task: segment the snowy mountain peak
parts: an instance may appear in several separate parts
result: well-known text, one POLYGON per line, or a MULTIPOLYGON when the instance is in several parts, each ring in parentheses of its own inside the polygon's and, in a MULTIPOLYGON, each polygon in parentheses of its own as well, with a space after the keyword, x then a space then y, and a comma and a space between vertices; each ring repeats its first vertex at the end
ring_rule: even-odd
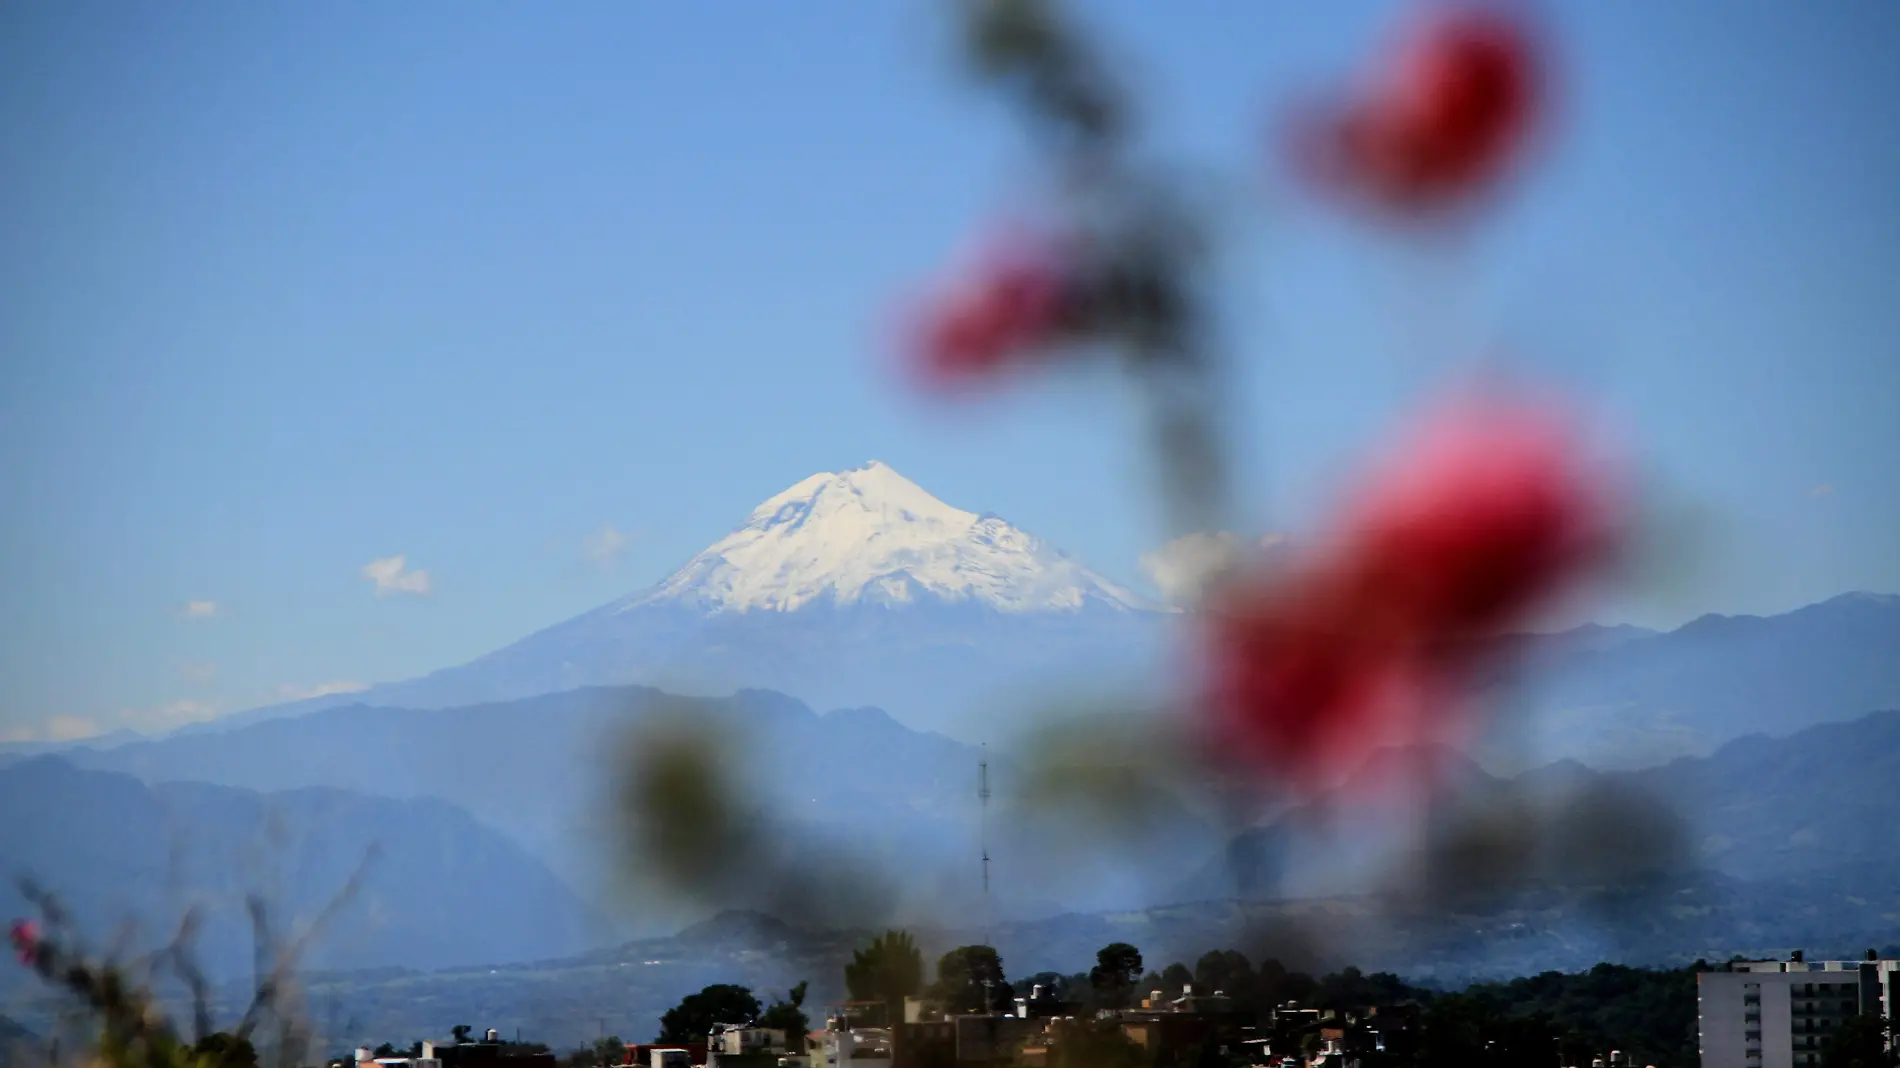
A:
POLYGON ((1153 607, 995 516, 974 514, 944 503, 885 464, 875 461, 856 469, 812 475, 757 506, 743 525, 700 553, 663 582, 612 607, 617 611, 652 605, 684 605, 711 612, 790 611, 820 605, 944 603, 977 605, 1010 613, 1073 612, 1095 607, 1125 612, 1153 607))

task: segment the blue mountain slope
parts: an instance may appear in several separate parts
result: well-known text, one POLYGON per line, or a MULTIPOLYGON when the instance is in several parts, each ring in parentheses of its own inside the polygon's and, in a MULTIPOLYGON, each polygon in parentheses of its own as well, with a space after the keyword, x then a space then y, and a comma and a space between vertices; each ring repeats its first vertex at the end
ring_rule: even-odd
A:
POLYGON ((262 894, 277 924, 309 924, 373 851, 358 895, 347 902, 309 961, 319 967, 409 966, 422 968, 535 958, 583 949, 602 940, 607 929, 595 915, 536 859, 452 804, 436 799, 397 800, 314 786, 268 793, 197 783, 145 783, 127 775, 80 769, 57 757, 38 757, 0 770, 0 865, 8 881, 0 889, 0 909, 11 917, 31 914, 15 880, 27 876, 61 897, 97 948, 121 922, 134 921, 145 944, 168 937, 188 906, 206 910, 201 946, 207 966, 231 975, 250 968, 252 956, 245 895, 262 894))

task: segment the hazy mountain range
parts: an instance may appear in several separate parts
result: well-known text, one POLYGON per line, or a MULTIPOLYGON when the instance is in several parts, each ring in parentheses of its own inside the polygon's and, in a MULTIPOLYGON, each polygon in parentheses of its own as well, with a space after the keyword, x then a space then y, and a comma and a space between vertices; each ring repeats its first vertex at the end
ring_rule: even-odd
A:
MULTIPOLYGON (((26 875, 57 896, 96 950, 106 949, 122 923, 137 921, 128 948, 158 945, 173 935, 188 906, 204 910, 198 946, 207 968, 227 973, 247 971, 254 957, 246 894, 261 893, 278 932, 293 933, 311 923, 362 868, 360 890, 343 903, 308 957, 314 967, 361 967, 400 961, 425 968, 557 956, 598 944, 611 935, 598 916, 533 856, 459 807, 433 798, 395 799, 316 786, 265 793, 195 782, 144 783, 130 776, 84 770, 57 756, 40 756, 0 769, 0 872, 0 914, 10 918, 36 914, 14 879, 26 875)), ((32 980, 22 968, 0 968, 0 989, 32 980)))
MULTIPOLYGON (((291 915, 310 916, 373 842, 384 850, 364 897, 318 964, 429 967, 518 964, 677 928, 696 914, 656 902, 620 878, 613 796, 631 730, 658 713, 684 711, 716 729, 757 806, 774 814, 788 842, 842 849, 894 876, 893 919, 980 916, 976 737, 993 737, 990 836, 998 876, 991 906, 1007 954, 1053 957, 1119 921, 1100 916, 1207 898, 1177 914, 1205 927, 1235 885, 1219 863, 1230 832, 1214 815, 1182 801, 1138 853, 1093 865, 1068 857, 1053 865, 1010 799, 1022 769, 996 729, 1033 688, 1085 679, 1143 705, 1180 615, 1120 588, 999 519, 947 506, 881 464, 800 481, 662 582, 469 663, 407 682, 245 713, 156 739, 116 736, 58 748, 21 745, 0 750, 0 863, 41 876, 102 930, 127 912, 167 925, 187 898, 210 898, 226 918, 206 943, 222 960, 247 960, 238 894, 270 876, 291 915)), ((1687 827, 1685 865, 1706 872, 1684 888, 1682 929, 1714 941, 1900 929, 1900 903, 1860 889, 1900 886, 1900 844, 1886 798, 1900 755, 1900 718, 1867 714, 1900 707, 1900 596, 1850 593, 1779 617, 1705 617, 1665 634, 1629 627, 1587 627, 1531 640, 1529 670, 1503 700, 1547 764, 1508 780, 1470 768, 1466 785, 1481 797, 1603 781, 1676 812, 1687 827), (1799 872, 1806 902, 1781 920, 1696 897, 1739 878, 1787 880, 1799 872)), ((1512 961, 1568 960, 1589 950, 1559 887, 1544 919, 1557 934, 1510 949, 1512 961)), ((1438 942, 1398 939, 1418 967, 1460 968, 1475 951, 1450 927, 1438 942)), ((1275 892, 1286 825, 1253 828, 1261 895, 1275 892)), ((1664 914, 1635 910, 1623 931, 1659 930, 1664 914)))
MULTIPOLYGON (((179 782, 148 788, 127 775, 80 772, 60 757, 40 757, 0 770, 8 811, 48 813, 38 821, 16 821, 0 844, 5 860, 84 893, 103 923, 116 918, 106 905, 162 912, 166 843, 184 826, 209 847, 206 860, 265 842, 266 812, 274 807, 319 831, 311 847, 295 832, 279 838, 303 908, 341 882, 352 860, 373 841, 395 862, 381 887, 410 886, 432 905, 410 917, 392 903, 378 906, 405 934, 361 942, 346 959, 359 963, 508 962, 558 955, 586 941, 591 914, 548 872, 562 861, 601 864, 612 855, 611 822, 588 804, 570 747, 610 735, 608 726, 661 706, 653 690, 602 690, 465 710, 340 709, 215 735, 176 739, 71 756, 157 778, 179 775, 288 786, 343 775, 350 791, 304 786, 270 795, 179 782), (516 848, 466 814, 471 810, 528 848, 516 848), (427 762, 405 761, 401 753, 420 749, 446 754, 427 762)), ((1713 754, 1639 772, 1599 773, 1569 762, 1498 781, 1472 769, 1479 793, 1506 810, 1522 795, 1602 781, 1654 800, 1681 816, 1688 832, 1680 866, 1719 879, 1807 878, 1823 888, 1799 918, 1814 924, 1823 901, 1858 897, 1856 933, 1884 921, 1900 934, 1900 836, 1892 835, 1888 784, 1900 769, 1900 712, 1885 712, 1772 740, 1751 736, 1713 754)), ((972 772, 980 754, 958 742, 910 730, 872 709, 819 715, 779 694, 750 693, 699 708, 746 748, 797 774, 763 776, 757 794, 784 812, 786 826, 822 834, 903 875, 913 908, 908 917, 979 916, 972 772)), ((1054 886, 1033 875, 1006 827, 992 826, 999 923, 1030 925, 1058 912, 1232 897, 1234 884, 1220 861, 1223 833, 1214 822, 1184 807, 1169 830, 1170 846, 1132 858, 1155 878, 1079 889, 1075 879, 1054 886)), ((256 865, 200 868, 179 883, 231 896, 256 865)), ((683 913, 649 909, 620 914, 650 930, 679 922, 683 913)), ((1252 854, 1270 865, 1281 823, 1249 832, 1266 843, 1252 854)), ((1000 797, 1008 798, 1013 762, 998 757, 991 764, 1000 797)), ((1254 879, 1264 895, 1277 892, 1275 871, 1254 879)), ((1020 815, 1001 804, 992 818, 1005 825, 1020 815)))
POLYGON ((1724 742, 1750 734, 1786 734, 1814 724, 1900 706, 1900 595, 1851 593, 1773 617, 1706 615, 1666 633, 1644 633, 1631 628, 1589 628, 1557 638, 1514 699, 1549 757, 1577 759, 1594 767, 1630 768, 1654 765, 1679 756, 1705 754, 1724 742))

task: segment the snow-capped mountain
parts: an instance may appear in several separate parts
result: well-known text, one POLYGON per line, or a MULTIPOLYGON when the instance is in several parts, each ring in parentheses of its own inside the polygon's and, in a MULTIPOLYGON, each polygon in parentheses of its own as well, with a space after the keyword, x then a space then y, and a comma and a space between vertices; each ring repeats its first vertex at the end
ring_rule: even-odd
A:
POLYGON ((661 605, 682 605, 706 612, 795 611, 817 605, 971 603, 1003 612, 1071 612, 1094 606, 1123 610, 1150 610, 1151 606, 993 515, 978 515, 945 504, 880 461, 857 469, 813 475, 757 506, 745 524, 713 544, 657 586, 610 606, 614 613, 661 605))
POLYGON ((969 737, 976 733, 973 709, 1006 716, 1008 704, 1032 688, 1086 677, 1098 687, 1135 685, 1159 667, 1168 611, 1110 582, 996 516, 973 513, 944 503, 885 464, 873 462, 856 469, 812 475, 757 506, 742 524, 651 587, 534 634, 474 661, 414 680, 232 716, 200 729, 217 729, 347 703, 438 709, 506 700, 594 685, 651 684, 678 693, 714 695, 751 687, 781 690, 822 709, 876 704, 913 726, 969 737))

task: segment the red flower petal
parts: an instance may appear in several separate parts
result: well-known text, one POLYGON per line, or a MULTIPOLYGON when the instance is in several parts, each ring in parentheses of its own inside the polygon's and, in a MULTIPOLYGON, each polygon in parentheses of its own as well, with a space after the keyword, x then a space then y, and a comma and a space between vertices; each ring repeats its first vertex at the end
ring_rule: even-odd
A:
POLYGON ((1305 135, 1309 175, 1352 190, 1361 198, 1386 209, 1408 214, 1441 207, 1491 186, 1517 154, 1543 107, 1545 73, 1541 53, 1527 23, 1496 5, 1437 8, 1406 31, 1369 93, 1319 119, 1320 132, 1305 135))
POLYGON ((41 937, 38 925, 31 920, 16 920, 11 924, 10 933, 12 944, 21 963, 30 967, 36 963, 40 953, 41 937))
POLYGON ((1296 572, 1279 587, 1242 586, 1211 612, 1207 637, 1208 698, 1220 742, 1265 762, 1297 788, 1309 790, 1351 773, 1379 748, 1415 746, 1468 731, 1482 672, 1511 651, 1494 637, 1525 619, 1614 546, 1616 511, 1601 474, 1581 460, 1578 444, 1552 412, 1527 406, 1468 402, 1440 412, 1400 446, 1357 500, 1329 557, 1296 572))
POLYGON ((935 381, 957 381, 989 374, 1053 339, 1061 327, 1067 275, 1052 244, 1020 238, 992 249, 965 278, 926 308, 916 326, 915 351, 920 367, 935 381))

